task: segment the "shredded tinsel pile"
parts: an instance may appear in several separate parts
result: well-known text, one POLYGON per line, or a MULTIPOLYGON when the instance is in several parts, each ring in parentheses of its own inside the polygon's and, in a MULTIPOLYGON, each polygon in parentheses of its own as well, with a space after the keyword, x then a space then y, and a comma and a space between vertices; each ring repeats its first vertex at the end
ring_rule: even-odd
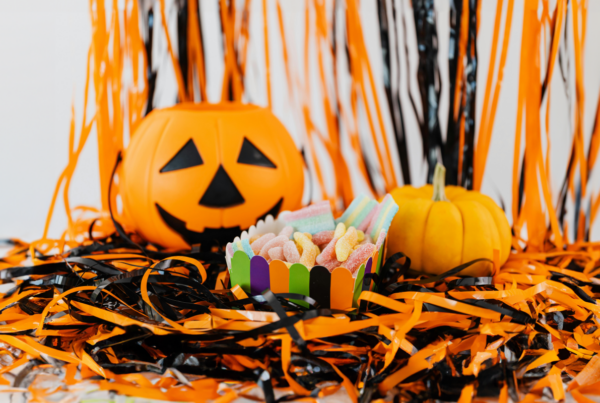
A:
POLYGON ((394 397, 394 401, 457 400, 468 403, 473 397, 499 396, 500 401, 532 401, 542 397, 559 400, 569 393, 579 402, 589 401, 584 394, 600 394, 600 329, 598 323, 600 288, 600 243, 578 243, 565 251, 541 253, 516 252, 492 277, 455 277, 466 264, 440 276, 426 278, 410 270, 410 260, 399 254, 388 258, 380 273, 361 294, 361 309, 343 312, 320 307, 311 298, 267 292, 250 298, 238 287, 228 289, 228 273, 221 254, 193 251, 188 256, 167 256, 147 250, 142 254, 117 235, 87 242, 59 255, 41 255, 34 246, 12 240, 12 249, 0 263, 0 279, 14 285, 0 300, 1 381, 7 392, 25 391, 41 401, 75 389, 85 381, 101 389, 142 398, 185 401, 230 401, 240 396, 275 402, 275 389, 281 401, 328 396, 342 388, 354 402, 394 397), (310 308, 290 302, 302 298, 310 308), (27 260, 32 266, 15 266, 27 260))

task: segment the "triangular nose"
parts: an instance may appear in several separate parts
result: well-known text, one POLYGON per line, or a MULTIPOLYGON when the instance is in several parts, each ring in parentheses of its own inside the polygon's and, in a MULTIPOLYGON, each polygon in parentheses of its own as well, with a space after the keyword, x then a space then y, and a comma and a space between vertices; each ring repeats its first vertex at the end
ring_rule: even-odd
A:
POLYGON ((198 204, 208 207, 217 208, 223 208, 230 207, 244 203, 245 200, 225 170, 222 165, 220 165, 213 179, 198 204))

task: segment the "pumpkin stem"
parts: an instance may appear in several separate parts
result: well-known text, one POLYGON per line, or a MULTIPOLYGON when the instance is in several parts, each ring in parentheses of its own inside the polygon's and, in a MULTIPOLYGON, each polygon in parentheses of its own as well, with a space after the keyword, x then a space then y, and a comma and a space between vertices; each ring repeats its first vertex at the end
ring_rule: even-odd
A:
POLYGON ((433 184, 433 196, 432 200, 437 202, 438 201, 448 201, 445 194, 445 175, 446 171, 445 167, 441 164, 437 163, 434 173, 433 184))

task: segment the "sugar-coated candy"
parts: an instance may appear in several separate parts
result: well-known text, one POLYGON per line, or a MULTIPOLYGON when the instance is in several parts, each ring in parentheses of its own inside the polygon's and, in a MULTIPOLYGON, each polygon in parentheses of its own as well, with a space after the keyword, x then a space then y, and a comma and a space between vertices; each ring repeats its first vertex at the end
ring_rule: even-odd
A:
POLYGON ((289 238, 291 237, 294 231, 293 227, 289 225, 286 225, 279 233, 278 235, 284 235, 288 237, 289 238))
POLYGON ((269 248, 268 255, 271 260, 279 260, 283 261, 284 259, 283 247, 279 246, 278 247, 274 247, 270 249, 269 248))
POLYGON ((324 261, 320 265, 328 269, 330 272, 334 270, 334 269, 343 265, 341 261, 340 263, 335 257, 324 261))
POLYGON ((381 230, 388 230, 392 220, 397 212, 399 208, 393 199, 391 195, 387 194, 380 204, 380 208, 378 212, 374 217, 367 231, 373 239, 377 239, 381 230))
POLYGON ((309 268, 313 267, 315 263, 315 259, 317 255, 314 245, 311 240, 308 239, 303 233, 299 232, 294 232, 294 238, 297 243, 301 245, 303 250, 300 259, 300 263, 309 268))
POLYGON ((234 253, 239 250, 243 250, 240 241, 236 241, 235 243, 234 241, 232 245, 233 249, 233 253, 234 253))
POLYGON ((263 235, 259 238, 250 244, 254 253, 258 255, 265 244, 276 237, 276 235, 272 233, 268 233, 263 235))
POLYGON ((302 233, 310 240, 312 241, 312 234, 311 234, 307 232, 302 233))
POLYGON ((296 241, 294 241, 296 247, 300 255, 302 254, 303 250, 302 245, 300 244, 296 241))
POLYGON ((307 232, 313 234, 322 231, 335 229, 335 224, 329 201, 323 201, 293 212, 282 213, 280 217, 287 224, 293 226, 298 232, 307 232))
POLYGON ((241 246, 244 252, 251 258, 255 255, 252 249, 248 238, 241 240, 241 246))
POLYGON ((259 239, 262 235, 263 234, 254 234, 256 235, 252 235, 249 239, 249 243, 251 244, 255 241, 259 239))
MULTIPOLYGON (((368 226, 366 230, 365 229, 365 233, 371 235, 372 230, 376 223, 383 205, 383 200, 382 202, 378 204, 374 210, 374 213, 373 213, 368 226)), ((385 197, 384 200, 385 202, 385 197)))
POLYGON ((322 231, 317 233, 313 235, 312 240, 312 242, 316 245, 321 246, 327 244, 332 240, 334 236, 334 231, 332 230, 328 230, 330 231, 322 231))
POLYGON ((363 241, 365 237, 365 235, 363 231, 357 230, 357 239, 359 243, 363 241))
POLYGON ((385 240, 387 233, 387 231, 386 230, 382 230, 379 234, 377 241, 375 247, 376 245, 377 250, 379 250, 383 244, 383 243, 385 240))
POLYGON ((334 237, 327 245, 317 257, 316 260, 317 263, 324 266, 326 262, 332 259, 335 259, 335 246, 338 240, 338 238, 334 237))
POLYGON ((284 246, 282 245, 290 239, 284 235, 280 235, 275 237, 269 241, 262 247, 260 252, 259 255, 265 258, 265 259, 269 257, 268 252, 271 248, 284 246))
POLYGON ((346 227, 344 223, 338 223, 335 229, 334 235, 334 239, 335 238, 339 239, 340 238, 344 235, 346 231, 346 227))
POLYGON ((316 254, 315 256, 319 255, 321 252, 320 248, 319 247, 319 246, 313 244, 313 249, 314 249, 316 254))
POLYGON ((358 237, 356 229, 353 227, 349 227, 345 234, 338 240, 335 246, 336 257, 338 261, 344 262, 347 260, 354 247, 358 242, 358 237))
POLYGON ((284 256, 286 261, 292 263, 298 263, 300 260, 300 254, 298 250, 294 241, 289 240, 282 246, 284 256))
POLYGON ((371 244, 366 244, 359 246, 359 248, 353 251, 346 261, 344 262, 343 266, 353 273, 368 259, 375 250, 375 245, 371 244))
POLYGON ((361 223, 357 226, 357 230, 361 231, 366 232, 373 218, 376 214, 378 211, 378 207, 379 205, 376 201, 374 206, 369 213, 361 223))
POLYGON ((359 243, 360 245, 368 243, 373 243, 373 241, 370 235, 365 233, 364 235, 364 239, 360 242, 359 243))
POLYGON ((341 217, 336 220, 336 223, 344 223, 348 227, 353 226, 356 228, 360 226, 364 222, 371 212, 376 208, 378 203, 374 200, 363 194, 361 194, 354 199, 342 215, 341 217))

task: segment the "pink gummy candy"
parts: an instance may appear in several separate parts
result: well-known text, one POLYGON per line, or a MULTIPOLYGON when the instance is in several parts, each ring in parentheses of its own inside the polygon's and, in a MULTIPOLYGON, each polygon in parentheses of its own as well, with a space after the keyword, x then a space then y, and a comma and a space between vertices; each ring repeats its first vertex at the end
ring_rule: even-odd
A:
POLYGON ((283 249, 283 253, 286 261, 290 263, 298 263, 300 260, 300 255, 297 248, 295 243, 292 241, 288 241, 286 242, 285 242, 282 249, 283 249))
POLYGON ((336 268, 344 265, 343 263, 338 261, 335 257, 332 258, 325 261, 321 264, 320 265, 326 268, 331 272, 336 268))
POLYGON ((272 233, 269 233, 262 236, 256 240, 251 244, 251 247, 255 255, 259 254, 263 246, 268 242, 276 237, 276 235, 272 233))
POLYGON ((313 235, 312 240, 315 245, 320 246, 326 244, 328 244, 332 240, 334 235, 334 231, 332 230, 325 230, 327 231, 322 231, 317 233, 313 235))
POLYGON ((374 210, 376 210, 370 222, 366 232, 370 234, 371 234, 374 228, 377 223, 382 208, 387 201, 393 197, 389 194, 387 194, 384 198, 374 210))
POLYGON ((270 249, 269 248, 268 254, 271 260, 279 260, 283 261, 284 259, 283 247, 279 246, 278 247, 274 247, 270 249))
POLYGON ((283 218, 288 222, 294 221, 310 217, 317 216, 328 213, 331 213, 331 207, 329 201, 322 201, 303 208, 294 212, 290 212, 286 214, 283 218))
POLYGON ((289 226, 285 226, 280 232, 279 235, 285 235, 289 239, 293 233, 294 231, 293 227, 288 225, 289 226))
POLYGON ((268 252, 271 248, 284 246, 282 245, 290 239, 284 235, 280 235, 276 237, 275 237, 266 243, 261 249, 259 254, 266 259, 269 257, 268 252))
POLYGON ((364 244, 351 253, 350 257, 342 264, 353 274, 371 255, 375 249, 375 245, 371 244, 364 244))
POLYGON ((337 242, 338 238, 333 238, 329 243, 316 258, 316 262, 320 265, 326 266, 325 265, 324 263, 330 261, 328 260, 335 259, 337 262, 335 251, 335 246, 337 242))
POLYGON ((381 247, 385 239, 386 235, 386 232, 383 228, 380 232, 375 246, 377 246, 376 247, 378 251, 381 247))
POLYGON ((365 218, 359 225, 356 229, 366 233, 367 228, 368 230, 369 225, 371 222, 377 211, 378 212, 379 211, 378 206, 377 207, 372 209, 365 218))

